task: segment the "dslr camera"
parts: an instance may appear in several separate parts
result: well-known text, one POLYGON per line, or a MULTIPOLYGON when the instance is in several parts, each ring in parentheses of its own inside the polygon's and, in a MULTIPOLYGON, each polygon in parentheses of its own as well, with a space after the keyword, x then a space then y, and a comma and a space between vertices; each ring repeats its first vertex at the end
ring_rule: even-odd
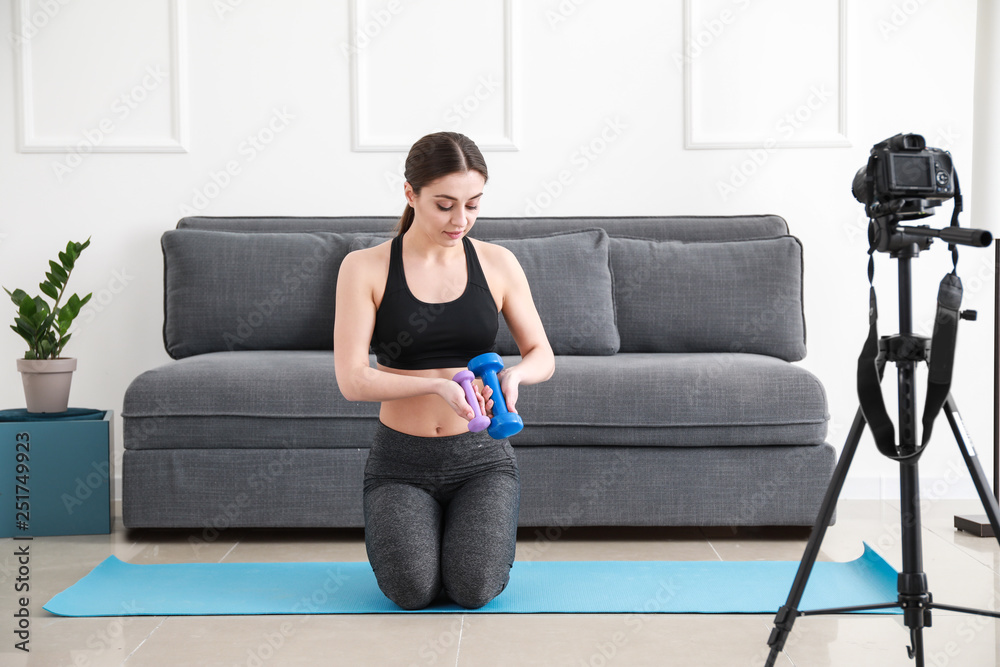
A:
POLYGON ((868 163, 857 172, 852 183, 852 192, 855 198, 866 206, 866 211, 872 219, 892 215, 897 220, 903 220, 924 217, 932 214, 925 209, 938 206, 955 196, 957 189, 957 180, 950 153, 944 149, 928 148, 922 135, 901 133, 880 142, 872 147, 868 163))

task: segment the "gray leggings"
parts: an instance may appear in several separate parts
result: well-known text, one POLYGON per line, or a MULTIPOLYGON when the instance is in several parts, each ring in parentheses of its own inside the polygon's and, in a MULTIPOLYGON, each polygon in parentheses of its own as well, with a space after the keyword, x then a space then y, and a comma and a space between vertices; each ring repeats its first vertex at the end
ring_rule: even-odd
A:
POLYGON ((513 449, 507 440, 494 440, 485 432, 428 439, 401 433, 379 423, 366 465, 364 483, 365 540, 368 557, 382 592, 400 607, 411 610, 425 608, 443 594, 462 607, 478 609, 505 589, 514 559, 519 501, 519 477, 513 449))

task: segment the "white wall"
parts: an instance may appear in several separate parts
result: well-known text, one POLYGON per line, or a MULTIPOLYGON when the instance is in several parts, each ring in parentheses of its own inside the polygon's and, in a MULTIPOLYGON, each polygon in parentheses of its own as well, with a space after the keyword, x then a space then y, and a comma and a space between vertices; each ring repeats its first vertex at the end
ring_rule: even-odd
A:
MULTIPOLYGON (((93 237, 70 286, 96 295, 67 351, 80 358, 71 404, 121 410, 123 391, 136 374, 168 361, 162 345, 162 263, 158 240, 185 213, 216 215, 396 215, 402 210, 401 171, 404 147, 428 131, 457 128, 483 144, 491 172, 483 215, 780 214, 804 243, 808 358, 803 362, 827 387, 832 422, 828 441, 840 449, 856 408, 855 363, 867 330, 866 238, 863 208, 850 196, 850 182, 874 143, 900 131, 922 132, 930 145, 952 150, 968 196, 963 225, 974 219, 971 167, 976 3, 972 0, 813 0, 689 0, 632 0, 332 1, 310 0, 2 0, 0 9, 0 147, 0 277, 4 286, 32 288, 45 264, 67 240, 93 237), (685 49, 685 16, 692 45, 685 49)), ((981 322, 963 324, 953 393, 988 467, 992 417, 992 249, 962 251, 967 308, 980 308, 981 322)), ((928 497, 974 497, 957 450, 942 418, 922 466, 928 497)), ((866 434, 849 478, 844 497, 896 497, 897 466, 879 457, 866 434)), ((933 314, 937 282, 950 265, 946 248, 938 244, 914 262, 916 321, 924 324, 933 314)), ((884 334, 897 331, 895 263, 880 254, 877 275, 884 334)), ((13 359, 24 351, 12 332, 0 337, 0 359, 7 358, 0 406, 24 405, 13 359)), ((946 226, 950 203, 930 223, 946 226)))

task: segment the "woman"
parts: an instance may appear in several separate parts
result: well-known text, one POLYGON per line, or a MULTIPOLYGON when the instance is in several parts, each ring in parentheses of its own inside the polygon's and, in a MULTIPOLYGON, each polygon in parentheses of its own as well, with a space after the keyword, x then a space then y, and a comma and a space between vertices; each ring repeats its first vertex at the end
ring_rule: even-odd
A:
MULTIPOLYGON (((344 259, 338 279, 334 344, 337 381, 347 400, 381 402, 379 421, 365 471, 364 502, 366 549, 381 590, 404 610, 425 608, 442 593, 466 608, 479 608, 505 589, 514 558, 519 496, 519 479, 515 457, 508 440, 495 441, 485 432, 469 433, 468 422, 475 416, 460 385, 450 379, 474 356, 494 349, 500 311, 504 315, 523 360, 498 375, 508 408, 515 413, 519 385, 547 381, 554 369, 554 359, 520 265, 507 249, 466 237, 474 225, 488 174, 482 155, 472 140, 458 133, 444 132, 424 136, 411 149, 406 161, 404 192, 407 202, 395 239, 369 249, 352 252, 344 259), (376 352, 376 368, 369 368, 369 350, 376 352)), ((492 408, 491 390, 476 388, 482 411, 492 408)))

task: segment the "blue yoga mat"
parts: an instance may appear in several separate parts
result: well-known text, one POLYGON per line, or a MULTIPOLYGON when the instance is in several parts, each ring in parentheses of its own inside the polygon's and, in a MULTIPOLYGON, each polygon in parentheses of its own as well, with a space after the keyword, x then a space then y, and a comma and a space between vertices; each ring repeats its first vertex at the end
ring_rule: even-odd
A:
MULTIPOLYGON (((476 610, 467 610, 453 603, 441 603, 417 612, 406 612, 382 595, 368 562, 197 563, 134 565, 111 556, 71 587, 53 597, 43 608, 60 616, 203 615, 378 613, 774 613, 786 600, 799 562, 571 561, 550 562, 514 561, 508 587, 491 602, 476 610)), ((866 544, 862 557, 848 563, 818 562, 812 570, 799 610, 895 602, 897 572, 866 544)))

